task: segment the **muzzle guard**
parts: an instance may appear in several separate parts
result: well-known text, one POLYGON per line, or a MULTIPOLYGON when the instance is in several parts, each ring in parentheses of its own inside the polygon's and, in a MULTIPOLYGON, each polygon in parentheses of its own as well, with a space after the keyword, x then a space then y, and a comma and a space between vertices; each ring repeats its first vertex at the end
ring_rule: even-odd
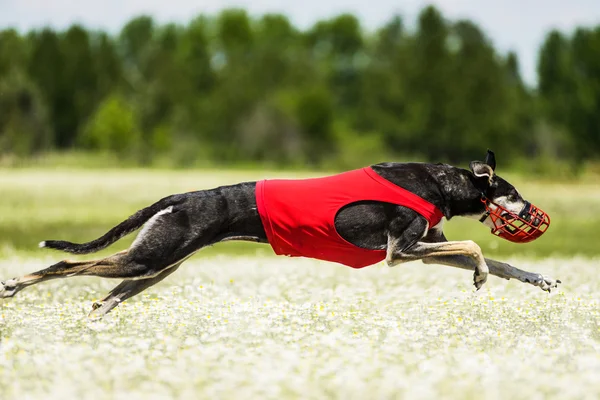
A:
POLYGON ((550 224, 550 219, 548 214, 526 201, 524 207, 518 215, 506 209, 498 204, 483 196, 481 201, 484 203, 486 212, 481 220, 482 222, 489 216, 494 226, 490 232, 495 235, 515 243, 525 243, 530 242, 540 237, 548 228, 550 224), (490 207, 492 204, 495 208, 490 207))

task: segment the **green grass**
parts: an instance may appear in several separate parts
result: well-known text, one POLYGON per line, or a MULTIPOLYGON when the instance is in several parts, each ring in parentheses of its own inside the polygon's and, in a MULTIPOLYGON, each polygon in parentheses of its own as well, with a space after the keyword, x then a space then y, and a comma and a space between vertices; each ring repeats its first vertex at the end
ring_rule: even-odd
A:
MULTIPOLYGON (((121 305, 99 323, 86 321, 92 302, 104 296, 118 282, 94 277, 76 277, 44 283, 23 290, 14 299, 0 300, 0 398, 30 399, 103 398, 135 400, 183 398, 257 399, 320 398, 500 399, 579 399, 600 397, 597 378, 600 367, 600 289, 596 227, 600 218, 600 189, 593 183, 550 183, 510 178, 527 198, 551 214, 553 224, 547 234, 534 243, 519 246, 497 238, 476 221, 455 219, 446 224, 448 238, 477 240, 486 254, 525 269, 563 280, 563 284, 550 295, 530 285, 490 277, 482 290, 473 293, 471 272, 416 262, 388 269, 382 263, 360 270, 314 260, 274 257, 268 245, 221 243, 196 255, 164 281, 121 305)), ((44 268, 62 256, 36 247, 43 239, 91 240, 142 207, 168 194, 269 177, 310 175, 263 171, 214 171, 8 169, 0 171, 0 280, 44 268)), ((132 235, 102 253, 123 249, 133 239, 132 235)))
MULTIPOLYGON (((0 169, 0 257, 15 254, 46 254, 37 249, 37 243, 46 239, 61 239, 81 242, 96 238, 137 210, 150 204, 162 197, 170 194, 271 177, 302 177, 320 175, 316 173, 302 173, 266 171, 220 171, 216 170, 178 171, 131 169, 84 170, 64 169, 0 169)), ((524 196, 550 214, 552 221, 551 228, 543 237, 530 244, 514 244, 492 236, 487 228, 475 221, 457 218, 446 224, 447 237, 454 240, 471 239, 480 244, 485 254, 496 257, 513 255, 527 257, 568 256, 576 255, 593 256, 600 254, 597 228, 600 224, 600 186, 593 181, 556 183, 526 180, 516 177, 509 177, 524 196)), ((235 254, 252 254, 257 251, 269 252, 268 246, 244 243, 227 243, 205 250, 205 255, 220 253, 235 254)), ((115 250, 125 248, 133 239, 134 234, 115 245, 115 250)))
MULTIPOLYGON (((0 300, 0 392, 3 399, 306 399, 338 398, 343 399, 592 399, 600 396, 597 378, 600 370, 600 285, 597 277, 597 259, 547 259, 541 262, 512 259, 514 266, 560 278, 564 284, 550 295, 532 286, 491 277, 481 291, 473 293, 471 272, 416 262, 390 269, 381 263, 359 271, 315 260, 268 257, 196 257, 166 280, 118 307, 101 322, 86 321, 92 302, 107 293, 117 282, 89 277, 53 281, 27 288, 11 300, 0 300)), ((14 257, 0 261, 0 278, 44 267, 50 259, 14 257)))

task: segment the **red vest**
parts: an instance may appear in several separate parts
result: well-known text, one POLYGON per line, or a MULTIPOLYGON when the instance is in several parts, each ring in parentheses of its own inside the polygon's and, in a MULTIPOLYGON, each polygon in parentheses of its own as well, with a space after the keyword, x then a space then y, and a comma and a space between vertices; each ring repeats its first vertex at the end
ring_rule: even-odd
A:
POLYGON ((264 180, 256 183, 256 199, 258 211, 268 239, 275 253, 279 255, 300 256, 340 263, 355 268, 360 268, 371 265, 383 260, 387 251, 365 249, 354 245, 342 238, 335 229, 334 220, 339 210, 346 205, 360 201, 377 201, 395 204, 409 208, 426 218, 430 228, 439 223, 443 215, 437 207, 427 201, 381 177, 370 168, 366 167, 336 175, 320 178, 293 180, 264 180))

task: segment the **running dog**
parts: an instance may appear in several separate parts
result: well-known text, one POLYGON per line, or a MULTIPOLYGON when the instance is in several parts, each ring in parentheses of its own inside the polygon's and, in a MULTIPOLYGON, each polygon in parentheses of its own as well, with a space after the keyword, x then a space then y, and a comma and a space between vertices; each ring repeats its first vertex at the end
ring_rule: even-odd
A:
POLYGON ((241 240, 270 244, 276 254, 308 257, 360 268, 385 260, 389 266, 416 260, 429 264, 440 264, 474 271, 474 284, 477 290, 485 283, 489 274, 506 279, 516 279, 550 292, 560 281, 484 257, 479 246, 472 241, 447 241, 442 229, 444 221, 458 216, 478 220, 489 227, 495 235, 514 242, 528 242, 542 235, 551 223, 548 215, 525 200, 511 184, 495 174, 495 155, 489 150, 484 161, 472 161, 468 170, 444 164, 414 163, 384 163, 327 177, 295 180, 263 180, 168 196, 137 212, 96 240, 81 244, 64 241, 43 241, 39 246, 77 254, 92 253, 104 248, 143 226, 130 248, 106 258, 89 261, 61 261, 48 268, 0 283, 0 298, 9 298, 28 286, 53 279, 75 276, 94 276, 123 279, 103 300, 94 304, 89 318, 101 318, 121 302, 139 293, 175 272, 183 262, 203 247, 226 241, 241 240))

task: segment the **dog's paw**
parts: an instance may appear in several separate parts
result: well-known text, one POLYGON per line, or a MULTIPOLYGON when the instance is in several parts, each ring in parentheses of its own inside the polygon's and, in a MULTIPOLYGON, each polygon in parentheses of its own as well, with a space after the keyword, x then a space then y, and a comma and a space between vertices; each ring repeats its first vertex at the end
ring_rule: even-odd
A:
POLYGON ((106 303, 103 301, 95 301, 92 305, 92 311, 93 311, 103 306, 106 303))
POLYGON ((88 315, 88 320, 93 321, 101 320, 105 313, 100 309, 106 304, 102 301, 97 301, 92 304, 92 309, 88 315))
POLYGON ((480 272, 476 270, 473 277, 474 283, 476 290, 480 290, 483 285, 484 284, 485 284, 487 280, 488 274, 487 272, 480 272))
POLYGON ((558 284, 563 283, 559 280, 556 280, 552 278, 539 274, 538 273, 538 277, 532 282, 529 282, 536 286, 540 287, 541 289, 550 293, 552 289, 557 288, 558 284))
POLYGON ((9 298, 13 296, 17 291, 17 282, 15 279, 11 279, 4 282, 0 282, 0 299, 3 298, 9 298))

